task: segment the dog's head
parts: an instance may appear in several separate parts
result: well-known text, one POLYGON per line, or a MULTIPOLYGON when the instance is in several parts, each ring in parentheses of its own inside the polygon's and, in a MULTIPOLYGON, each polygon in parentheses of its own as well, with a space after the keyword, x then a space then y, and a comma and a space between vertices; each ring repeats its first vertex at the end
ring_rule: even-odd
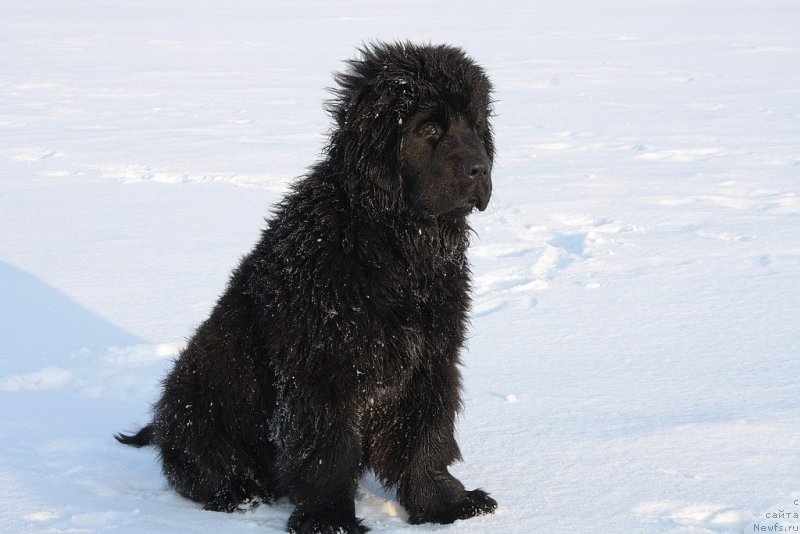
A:
POLYGON ((345 183, 352 202, 380 210, 405 211, 424 216, 434 216, 449 213, 465 215, 474 208, 485 209, 491 194, 491 171, 494 149, 490 120, 492 110, 491 85, 484 71, 456 47, 397 43, 368 46, 361 50, 362 58, 349 62, 349 70, 336 76, 339 87, 334 90, 336 97, 328 106, 336 121, 328 149, 330 154, 346 171, 345 183))

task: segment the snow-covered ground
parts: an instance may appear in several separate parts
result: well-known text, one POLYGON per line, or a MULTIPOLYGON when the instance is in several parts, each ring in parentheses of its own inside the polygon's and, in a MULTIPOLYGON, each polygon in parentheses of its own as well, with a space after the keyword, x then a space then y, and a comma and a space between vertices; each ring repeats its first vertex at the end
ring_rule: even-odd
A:
POLYGON ((231 270, 256 239, 265 215, 293 179, 317 158, 329 124, 321 105, 334 72, 363 40, 404 39, 459 44, 487 68, 497 87, 495 195, 488 211, 473 217, 476 306, 464 371, 466 409, 459 423, 459 438, 466 461, 453 469, 469 485, 487 488, 501 504, 495 515, 446 526, 407 526, 402 509, 368 476, 362 483, 356 508, 370 526, 381 532, 754 532, 779 523, 790 532, 786 515, 800 512, 800 279, 800 5, 794 0, 423 2, 344 2, 3 0, 0 10, 0 532, 281 532, 292 507, 287 502, 234 515, 205 512, 167 489, 152 451, 128 449, 114 442, 111 434, 145 421, 171 358, 213 305, 231 270))

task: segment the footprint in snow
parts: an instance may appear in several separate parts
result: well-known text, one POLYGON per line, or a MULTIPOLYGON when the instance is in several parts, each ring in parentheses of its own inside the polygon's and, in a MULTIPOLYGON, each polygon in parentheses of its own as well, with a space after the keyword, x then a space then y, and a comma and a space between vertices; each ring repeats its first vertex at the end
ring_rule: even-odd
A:
POLYGON ((736 509, 720 504, 700 503, 696 504, 673 501, 652 501, 641 503, 632 510, 645 521, 658 524, 662 527, 666 526, 703 529, 703 531, 718 532, 741 532, 744 528, 753 518, 750 512, 736 509))

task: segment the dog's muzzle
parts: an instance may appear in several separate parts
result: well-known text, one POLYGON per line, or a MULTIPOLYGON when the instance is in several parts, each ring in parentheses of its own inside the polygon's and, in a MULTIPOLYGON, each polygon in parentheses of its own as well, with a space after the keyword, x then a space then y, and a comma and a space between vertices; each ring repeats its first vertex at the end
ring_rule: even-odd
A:
POLYGON ((468 170, 468 177, 473 183, 473 205, 480 211, 484 211, 488 205, 491 195, 492 186, 491 181, 491 165, 487 157, 479 157, 471 161, 466 167, 468 170))

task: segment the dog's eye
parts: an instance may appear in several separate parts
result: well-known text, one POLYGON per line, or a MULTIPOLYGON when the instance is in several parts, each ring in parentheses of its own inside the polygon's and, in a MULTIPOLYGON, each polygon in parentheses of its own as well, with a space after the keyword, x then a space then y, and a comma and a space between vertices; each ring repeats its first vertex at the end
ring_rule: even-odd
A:
POLYGON ((438 137, 441 133, 440 129, 438 125, 434 123, 428 123, 423 126, 420 131, 421 134, 427 137, 438 137))

